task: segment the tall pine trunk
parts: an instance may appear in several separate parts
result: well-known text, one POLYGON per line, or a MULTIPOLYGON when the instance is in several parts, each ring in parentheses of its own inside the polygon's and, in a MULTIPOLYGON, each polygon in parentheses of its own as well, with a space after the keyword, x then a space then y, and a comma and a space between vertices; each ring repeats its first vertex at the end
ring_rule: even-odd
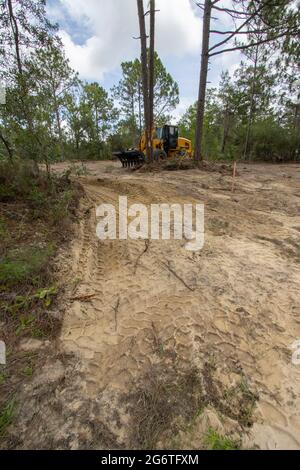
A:
POLYGON ((143 133, 142 126, 142 104, 141 89, 141 85, 140 80, 139 78, 138 85, 138 96, 139 120, 139 136, 141 139, 142 135, 142 131, 143 133))
POLYGON ((257 76, 258 56, 259 49, 259 45, 257 45, 255 51, 254 66, 252 80, 250 96, 250 107, 246 134, 244 152, 244 157, 243 155, 244 160, 247 159, 248 155, 250 137, 252 126, 253 119, 254 115, 255 99, 255 88, 257 76))
POLYGON ((155 75, 154 77, 155 71, 155 0, 150 0, 150 41, 149 64, 149 121, 151 136, 151 161, 153 158, 153 150, 152 139, 154 127, 154 87, 155 75))
POLYGON ((202 47, 201 65, 200 78, 198 99, 197 112, 197 117, 195 139, 195 161, 199 163, 203 158, 203 151, 202 147, 203 139, 203 129, 204 121, 205 103, 207 83, 208 68, 209 56, 209 49, 210 27, 212 4, 211 0, 205 0, 204 9, 203 24, 202 47))
POLYGON ((8 8, 10 20, 11 28, 13 33, 15 46, 16 57, 18 70, 21 77, 23 74, 22 62, 21 59, 20 48, 19 29, 17 21, 14 14, 12 0, 8 0, 8 8))
POLYGON ((222 142, 221 149, 221 153, 224 157, 227 142, 229 134, 230 124, 230 113, 227 107, 226 107, 224 115, 224 126, 222 142))
POLYGON ((147 161, 150 162, 151 160, 151 145, 150 124, 149 101, 149 76, 148 72, 147 49, 147 39, 145 23, 145 14, 144 9, 143 0, 137 0, 139 23, 140 30, 141 52, 142 78, 143 99, 144 103, 144 114, 145 128, 146 150, 147 161))
POLYGON ((55 113, 58 131, 59 139, 60 151, 61 155, 61 159, 64 160, 64 149, 63 134, 61 122, 59 106, 57 102, 57 99, 54 91, 54 101, 55 113))
MULTIPOLYGON (((21 51, 20 34, 18 22, 15 15, 14 10, 14 6, 12 0, 8 0, 8 5, 9 19, 14 39, 14 46, 15 50, 18 73, 18 80, 21 87, 22 93, 20 97, 20 100, 22 104, 22 111, 27 122, 28 130, 32 137, 37 143, 39 147, 39 150, 41 150, 41 144, 39 139, 35 132, 33 119, 29 109, 27 101, 29 96, 29 92, 24 75, 23 66, 21 56, 21 51)), ((34 146, 31 151, 31 156, 35 162, 36 168, 38 170, 37 158, 38 156, 38 151, 34 146)))

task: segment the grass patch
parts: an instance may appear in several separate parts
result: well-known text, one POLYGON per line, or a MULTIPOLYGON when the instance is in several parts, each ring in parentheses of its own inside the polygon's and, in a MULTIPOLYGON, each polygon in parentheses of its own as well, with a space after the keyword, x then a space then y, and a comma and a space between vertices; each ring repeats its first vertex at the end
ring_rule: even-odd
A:
POLYGON ((84 165, 81 161, 80 165, 73 162, 69 167, 63 174, 63 175, 68 177, 73 174, 73 175, 78 176, 85 176, 89 175, 89 171, 85 164, 84 165))
POLYGON ((215 366, 209 362, 205 363, 202 371, 203 383, 207 403, 211 405, 222 414, 238 422, 242 427, 247 428, 252 426, 253 422, 253 413, 257 402, 259 398, 257 394, 251 390, 249 384, 241 377, 240 383, 226 389, 221 382, 215 378, 214 374, 215 370, 215 366))
POLYGON ((210 429, 206 435, 205 438, 205 444, 209 450, 239 450, 241 445, 242 444, 238 441, 225 436, 222 436, 214 430, 210 429))
POLYGON ((29 366, 26 366, 23 370, 23 374, 28 377, 31 377, 33 375, 34 371, 34 370, 33 366, 27 365, 29 366))
MULTIPOLYGON (((206 408, 210 406, 217 412, 224 417, 235 421, 238 432, 252 425, 253 413, 258 397, 251 389, 241 374, 241 381, 234 386, 228 387, 217 378, 216 367, 213 362, 204 363, 201 369, 181 370, 172 351, 166 349, 158 364, 153 365, 146 375, 136 384, 134 384, 132 393, 124 397, 131 419, 131 448, 147 450, 161 448, 170 448, 170 442, 173 448, 180 448, 180 441, 182 434, 193 432, 193 427, 206 408)), ((203 443, 212 449, 235 450, 240 448, 241 442, 219 434, 210 428, 203 443)))
POLYGON ((4 219, 1 216, 0 219, 0 240, 6 239, 8 235, 8 233, 4 219))
MULTIPOLYGON (((59 221, 60 227, 64 221, 75 209, 78 198, 79 187, 75 187, 71 182, 68 174, 61 176, 52 175, 51 178, 44 172, 40 171, 36 165, 29 161, 22 161, 16 160, 13 165, 6 161, 0 161, 0 202, 8 204, 15 203, 18 201, 26 205, 30 210, 30 215, 32 219, 39 219, 46 220, 48 225, 56 225, 59 221)), ((1 235, 1 224, 0 226, 0 237, 1 235)))
POLYGON ((0 372, 0 386, 4 384, 6 380, 7 377, 6 376, 5 372, 0 372))
POLYGON ((137 388, 129 398, 130 402, 130 410, 132 418, 132 448, 137 448, 145 450, 155 449, 158 441, 164 434, 169 432, 176 418, 180 417, 183 421, 187 422, 191 421, 201 408, 202 398, 201 388, 197 371, 193 370, 186 372, 180 372, 175 369, 164 368, 159 365, 153 367, 149 374, 137 388))
POLYGON ((10 425, 13 419, 14 415, 16 411, 16 400, 14 396, 6 405, 5 405, 2 411, 0 411, 0 438, 1 438, 5 435, 7 427, 10 425))
POLYGON ((43 248, 31 246, 25 246, 11 251, 5 256, 0 259, 0 283, 5 286, 14 286, 20 283, 23 283, 37 285, 40 281, 42 274, 47 268, 50 257, 54 254, 54 247, 50 245, 43 248))

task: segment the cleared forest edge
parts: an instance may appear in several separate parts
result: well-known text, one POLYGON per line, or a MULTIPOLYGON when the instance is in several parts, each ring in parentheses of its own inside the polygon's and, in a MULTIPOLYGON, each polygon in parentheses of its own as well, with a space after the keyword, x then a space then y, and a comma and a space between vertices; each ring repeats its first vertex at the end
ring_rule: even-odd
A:
MULTIPOLYGON (((235 192, 231 193, 232 179, 228 173, 199 171, 141 173, 123 172, 116 163, 87 163, 88 175, 78 178, 86 193, 81 203, 78 227, 70 251, 61 255, 61 279, 68 287, 61 306, 65 313, 58 351, 24 390, 24 404, 15 427, 10 430, 10 437, 27 431, 18 448, 190 448, 209 448, 219 435, 233 448, 300 448, 300 421, 299 412, 300 366, 293 365, 291 345, 300 337, 299 307, 300 259, 299 244, 300 222, 299 209, 300 165, 240 165, 235 192), (117 204, 119 195, 127 195, 130 203, 204 203, 206 214, 205 246, 203 250, 193 254, 184 249, 184 241, 151 241, 145 250, 145 241, 99 241, 96 237, 96 207, 103 202, 117 204)), ((54 171, 63 172, 68 165, 58 164, 54 171)))

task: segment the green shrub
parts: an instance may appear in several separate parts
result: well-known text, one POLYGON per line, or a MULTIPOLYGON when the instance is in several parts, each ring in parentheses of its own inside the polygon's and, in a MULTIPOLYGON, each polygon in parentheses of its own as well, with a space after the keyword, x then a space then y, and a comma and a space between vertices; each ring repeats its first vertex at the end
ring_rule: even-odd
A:
POLYGON ((13 164, 7 161, 0 161, 0 201, 7 202, 11 200, 15 200, 18 196, 27 197, 37 183, 38 169, 34 163, 30 161, 26 161, 16 160, 13 164))
POLYGON ((54 250, 52 246, 49 246, 44 248, 36 247, 24 247, 11 251, 5 256, 0 259, 0 283, 7 286, 12 286, 21 283, 37 284, 39 279, 39 275, 46 270, 47 264, 51 255, 53 254, 54 250))
MULTIPOLYGON (((30 209, 30 216, 34 219, 46 219, 54 225, 66 218, 69 214, 69 207, 72 202, 75 193, 70 188, 70 183, 66 174, 61 177, 52 175, 50 178, 45 172, 39 172, 35 165, 29 161, 23 161, 17 160, 12 164, 6 161, 0 161, 0 202, 14 202, 18 200, 28 205, 30 209)), ((79 167, 74 166, 74 169, 81 174, 86 174, 86 169, 83 165, 79 167)))
POLYGON ((53 224, 55 224, 59 222, 62 222, 68 215, 68 210, 74 195, 74 192, 71 190, 66 190, 65 192, 61 194, 59 199, 54 202, 51 208, 51 217, 53 224))
POLYGON ((5 372, 1 372, 1 368, 0 370, 0 386, 4 384, 6 381, 6 376, 5 372))
POLYGON ((222 436, 212 429, 210 429, 207 434, 205 438, 205 443, 210 450, 237 450, 241 447, 239 442, 227 437, 223 436, 222 436))
POLYGON ((28 201, 30 205, 34 210, 39 211, 46 210, 48 206, 48 203, 47 194, 46 194, 40 190, 39 189, 38 187, 33 187, 28 196, 28 201))
POLYGON ((15 398, 12 398, 6 405, 3 410, 0 410, 0 437, 3 437, 5 433, 7 428, 11 423, 15 413, 16 409, 16 402, 15 398))
POLYGON ((0 239, 5 239, 7 237, 8 233, 4 219, 1 216, 0 219, 0 239))

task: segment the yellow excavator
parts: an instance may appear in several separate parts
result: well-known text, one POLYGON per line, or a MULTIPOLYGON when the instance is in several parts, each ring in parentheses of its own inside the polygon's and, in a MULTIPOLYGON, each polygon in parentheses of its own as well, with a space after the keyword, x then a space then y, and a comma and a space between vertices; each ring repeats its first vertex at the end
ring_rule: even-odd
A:
MULTIPOLYGON (((179 136, 178 127, 171 125, 165 125, 165 126, 157 128, 153 131, 152 139, 153 155, 153 160, 158 162, 177 156, 192 158, 193 156, 192 144, 190 140, 184 138, 179 136)), ((121 161, 123 167, 138 167, 143 165, 146 161, 146 143, 145 132, 141 138, 139 144, 139 148, 134 149, 130 149, 123 151, 115 152, 112 154, 121 161)))

